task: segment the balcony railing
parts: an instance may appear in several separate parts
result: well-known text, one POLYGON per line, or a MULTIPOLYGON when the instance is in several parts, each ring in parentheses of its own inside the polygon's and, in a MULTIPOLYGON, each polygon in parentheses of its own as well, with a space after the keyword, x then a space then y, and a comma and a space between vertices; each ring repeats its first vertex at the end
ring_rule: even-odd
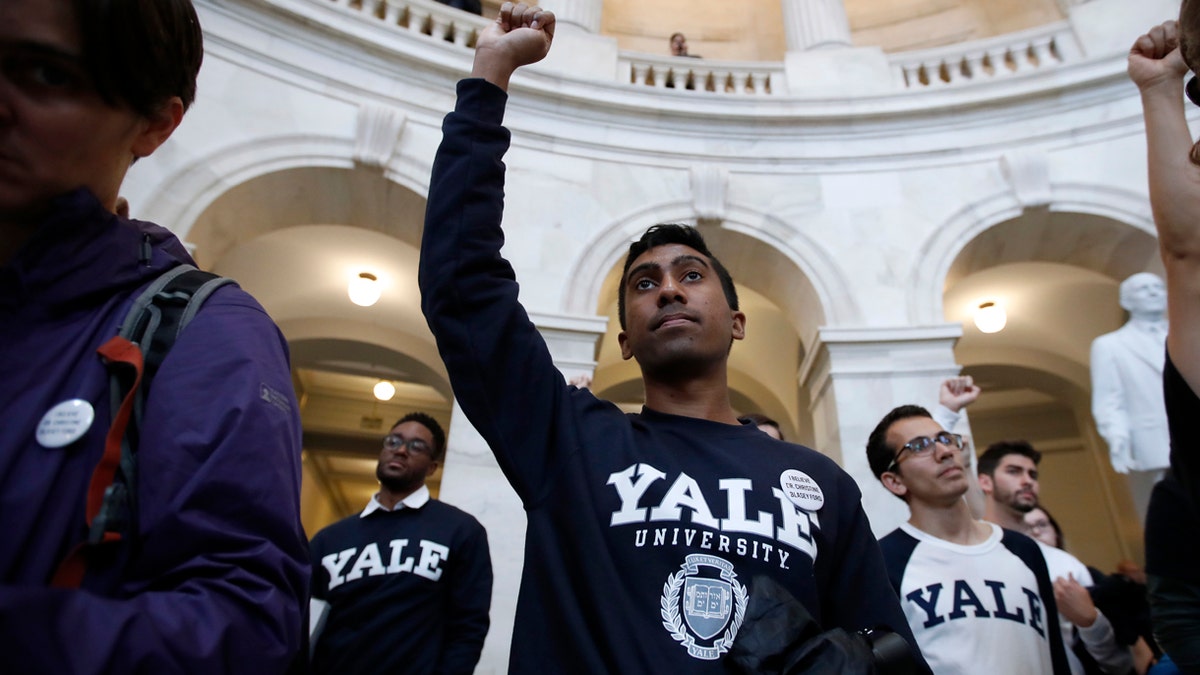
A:
POLYGON ((1040 70, 1046 70, 1081 58, 1081 51, 1069 22, 1059 22, 1023 32, 1007 34, 988 39, 924 50, 891 54, 889 58, 897 88, 915 90, 982 82, 1040 70))
POLYGON ((334 4, 356 10, 397 28, 424 35, 436 40, 448 42, 464 47, 473 48, 478 34, 490 20, 429 0, 330 0, 334 4))
POLYGON ((787 94, 783 63, 772 63, 706 60, 694 58, 622 53, 618 60, 622 81, 637 85, 685 91, 708 92, 724 94, 762 96, 787 94))
MULTIPOLYGON (((1053 68, 1082 59, 1082 52, 1070 23, 1064 21, 1017 33, 930 49, 888 54, 896 90, 916 91, 990 81, 1053 68)), ((632 86, 738 96, 782 96, 788 94, 784 65, 780 62, 722 61, 621 52, 618 58, 618 78, 632 86)), ((428 0, 326 0, 336 5, 361 12, 394 28, 472 49, 479 33, 490 20, 428 0)))

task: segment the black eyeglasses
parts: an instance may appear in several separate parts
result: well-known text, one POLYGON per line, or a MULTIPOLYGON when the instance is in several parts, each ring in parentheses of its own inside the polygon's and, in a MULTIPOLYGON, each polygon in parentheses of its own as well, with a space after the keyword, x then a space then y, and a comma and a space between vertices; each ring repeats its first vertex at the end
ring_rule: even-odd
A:
POLYGON ((406 439, 394 434, 390 434, 383 439, 383 447, 389 450, 396 450, 402 447, 406 447, 409 452, 418 453, 433 457, 433 448, 426 442, 419 438, 406 439))
POLYGON ((933 437, 918 436, 900 448, 885 471, 893 471, 901 461, 900 457, 905 451, 909 451, 909 456, 919 456, 927 453, 934 447, 935 443, 939 443, 946 447, 961 450, 963 446, 963 439, 961 435, 942 431, 933 437))

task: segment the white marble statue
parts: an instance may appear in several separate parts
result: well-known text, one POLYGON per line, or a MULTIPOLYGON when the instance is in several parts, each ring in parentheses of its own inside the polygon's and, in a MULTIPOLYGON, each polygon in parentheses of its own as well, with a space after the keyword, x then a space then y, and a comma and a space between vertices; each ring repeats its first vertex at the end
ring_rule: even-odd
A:
POLYGON ((1162 379, 1168 323, 1166 317, 1166 291, 1163 281, 1152 273, 1137 273, 1120 284, 1120 306, 1131 314, 1129 321, 1117 330, 1096 338, 1091 349, 1092 411, 1098 430, 1108 444, 1111 462, 1115 471, 1128 475, 1135 505, 1143 520, 1151 489, 1169 463, 1169 438, 1162 391, 1162 379))

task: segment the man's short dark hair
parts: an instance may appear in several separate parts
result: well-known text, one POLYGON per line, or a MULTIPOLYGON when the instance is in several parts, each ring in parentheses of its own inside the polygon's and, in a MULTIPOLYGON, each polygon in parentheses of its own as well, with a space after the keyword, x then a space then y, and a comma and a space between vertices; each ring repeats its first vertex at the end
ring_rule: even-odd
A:
POLYGON ((1179 38, 1181 53, 1186 65, 1193 71, 1200 67, 1200 3, 1195 0, 1182 0, 1178 22, 1179 38))
POLYGON ((425 413, 419 412, 410 412, 398 420, 392 427, 393 429, 399 425, 411 421, 416 422, 424 426, 430 431, 434 444, 433 460, 441 462, 444 459, 446 447, 446 435, 440 424, 431 416, 425 413))
POLYGON ((174 95, 181 99, 186 110, 195 99, 196 80, 203 57, 203 35, 191 0, 73 0, 82 42, 82 62, 101 98, 111 105, 125 104, 142 116, 150 116, 174 95))
POLYGON ((1032 460, 1035 466, 1039 464, 1042 457, 1041 453, 1033 448, 1029 442, 1022 440, 1008 440, 994 443, 988 447, 978 460, 978 474, 994 477, 994 472, 1004 457, 1013 454, 1021 455, 1032 460))
POLYGON ((930 412, 921 406, 913 405, 903 405, 893 409, 883 417, 869 436, 866 448, 869 465, 876 478, 880 479, 895 458, 898 451, 889 447, 886 441, 887 432, 893 424, 901 420, 916 417, 932 418, 930 412))
POLYGON ((690 247, 705 256, 716 271, 727 301, 731 309, 735 311, 739 309, 737 294, 731 275, 715 256, 710 252, 700 232, 693 227, 681 224, 670 223, 654 225, 645 232, 640 239, 631 244, 624 265, 618 292, 618 317, 622 330, 626 329, 626 284, 629 271, 634 261, 641 255, 647 251, 660 246, 678 244, 690 247))
POLYGON ((782 441, 784 435, 779 423, 773 419, 761 413, 748 413, 739 417, 738 421, 744 424, 752 424, 756 426, 770 426, 775 428, 780 435, 782 441))

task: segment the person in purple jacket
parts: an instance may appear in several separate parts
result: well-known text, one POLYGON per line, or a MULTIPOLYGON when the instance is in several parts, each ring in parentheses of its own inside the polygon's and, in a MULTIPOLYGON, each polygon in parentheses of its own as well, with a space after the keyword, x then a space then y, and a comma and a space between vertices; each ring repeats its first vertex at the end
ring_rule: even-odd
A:
POLYGON ((89 550, 78 587, 61 588, 59 569, 86 538, 87 496, 112 423, 108 372, 96 350, 115 336, 134 298, 161 273, 191 260, 178 239, 161 227, 115 215, 120 185, 132 162, 155 151, 174 131, 194 98, 203 38, 191 0, 0 0, 0 412, 0 531, 0 647, 6 672, 57 673, 282 673, 300 650, 309 565, 299 516, 300 430, 284 339, 260 306, 234 284, 217 289, 171 349, 152 382, 139 427, 135 507, 119 543, 89 550))

